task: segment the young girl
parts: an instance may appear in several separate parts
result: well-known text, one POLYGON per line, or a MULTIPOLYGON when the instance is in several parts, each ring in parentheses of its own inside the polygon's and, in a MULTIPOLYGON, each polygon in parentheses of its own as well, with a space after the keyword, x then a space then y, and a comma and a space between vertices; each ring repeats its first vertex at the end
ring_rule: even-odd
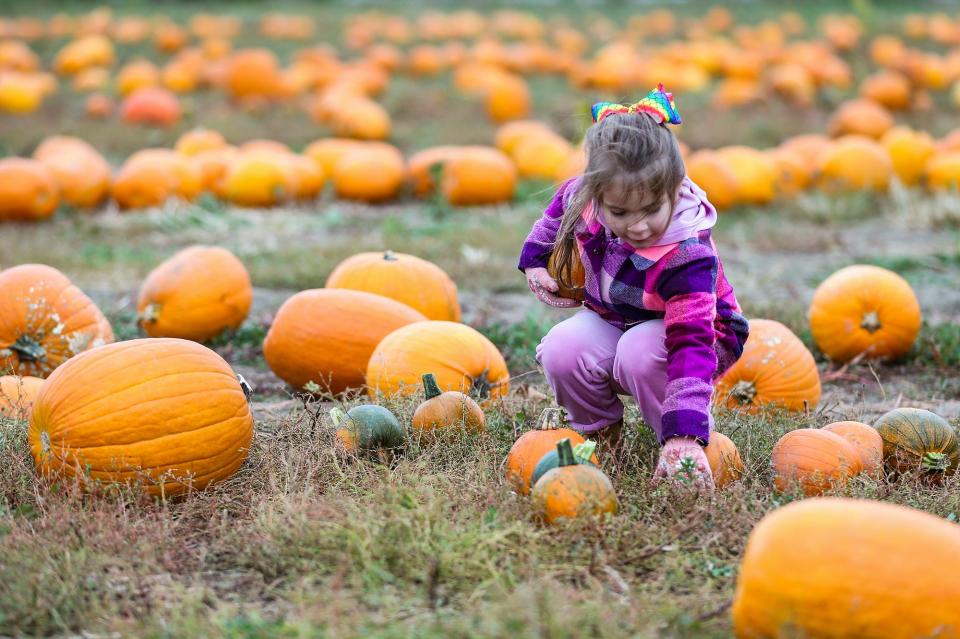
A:
POLYGON ((712 476, 704 451, 714 425, 710 409, 714 381, 740 357, 749 328, 726 276, 710 234, 718 215, 702 190, 687 177, 678 144, 666 125, 682 122, 671 97, 661 85, 635 105, 626 106, 600 102, 592 108, 594 123, 585 137, 587 164, 584 175, 563 184, 523 245, 519 265, 537 298, 549 305, 566 309, 580 303, 558 295, 560 285, 570 289, 574 262, 583 262, 583 310, 552 328, 537 347, 537 358, 560 404, 566 411, 573 427, 584 434, 615 442, 619 439, 624 407, 617 395, 631 394, 663 446, 655 478, 670 477, 684 468, 682 461, 691 457, 697 481, 712 488, 712 476), (552 253, 557 280, 546 269, 552 253))

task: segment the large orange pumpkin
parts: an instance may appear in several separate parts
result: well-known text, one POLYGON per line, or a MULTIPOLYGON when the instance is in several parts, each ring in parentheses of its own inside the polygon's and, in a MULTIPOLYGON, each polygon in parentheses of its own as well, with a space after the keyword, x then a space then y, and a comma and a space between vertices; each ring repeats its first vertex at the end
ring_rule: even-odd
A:
POLYGON ((802 428, 787 433, 775 444, 771 457, 771 463, 775 474, 774 481, 776 488, 781 491, 786 491, 798 485, 807 496, 820 494, 834 486, 843 486, 849 477, 863 471, 860 455, 851 443, 836 433, 818 429, 802 428))
POLYGON ((0 376, 0 416, 17 420, 29 418, 35 400, 44 381, 43 379, 29 376, 21 377, 13 375, 0 376))
POLYGON ((827 191, 853 191, 870 190, 883 191, 887 189, 893 175, 893 162, 883 146, 871 139, 860 136, 852 135, 840 139, 824 151, 818 158, 817 181, 820 188, 827 191))
POLYGON ((0 272, 0 370, 12 370, 16 375, 46 378, 56 367, 71 357, 88 349, 113 341, 113 334, 109 323, 94 303, 75 286, 59 271, 46 265, 25 264, 0 272))
POLYGON ((815 498, 788 504, 765 516, 750 534, 739 570, 732 612, 735 635, 741 639, 768 637, 808 637, 812 639, 856 639, 870 637, 909 639, 920 637, 960 638, 960 581, 955 577, 960 569, 960 529, 957 525, 925 512, 885 502, 839 498, 815 498))
POLYGON ((244 388, 229 365, 219 355, 204 346, 184 340, 164 338, 125 341, 88 351, 64 364, 45 383, 36 400, 29 431, 29 443, 38 471, 45 476, 76 478, 88 489, 96 483, 145 483, 149 494, 173 495, 227 478, 241 466, 247 455, 253 433, 253 419, 244 388))
POLYGON ((273 98, 278 94, 280 85, 280 74, 279 65, 275 55, 267 49, 257 48, 239 50, 232 55, 227 66, 224 85, 231 97, 237 100, 241 100, 252 97, 273 98))
POLYGON ((51 136, 43 141, 34 151, 33 157, 48 168, 58 185, 62 201, 76 207, 88 208, 98 206, 109 194, 111 182, 111 173, 110 166, 101 154, 88 143, 78 138, 66 136, 51 136))
POLYGON ((424 197, 432 193, 437 186, 434 182, 433 173, 439 168, 442 174, 443 168, 449 160, 461 153, 464 147, 458 146, 445 145, 426 148, 416 152, 407 159, 406 178, 414 195, 418 197, 424 197))
POLYGON ((420 311, 427 319, 438 320, 460 321, 461 312, 457 296, 457 286, 444 271, 434 264, 415 256, 388 250, 382 253, 362 253, 349 257, 338 265, 327 279, 326 287, 332 289, 342 288, 369 292, 394 299, 420 311))
POLYGON ((374 203, 393 199, 399 192, 404 182, 405 166, 403 157, 397 148, 384 144, 363 146, 347 152, 337 161, 332 174, 334 187, 337 197, 374 203))
POLYGON ((137 307, 140 324, 150 337, 175 337, 201 342, 211 339, 225 330, 234 330, 245 320, 252 302, 252 288, 249 276, 244 266, 234 255, 224 248, 198 245, 183 249, 153 270, 141 286, 137 307))
POLYGON ((516 165, 519 176, 525 178, 553 181, 561 168, 564 167, 570 155, 573 151, 573 147, 568 141, 553 132, 523 138, 513 149, 511 156, 516 165))
POLYGON ((34 221, 48 218, 54 214, 59 203, 59 190, 55 178, 44 164, 30 159, 10 157, 0 160, 0 221, 34 221))
POLYGON ((312 381, 324 390, 339 393, 351 388, 362 388, 371 355, 381 340, 398 328, 426 319, 420 312, 392 299, 366 292, 337 289, 315 289, 300 292, 285 301, 277 313, 263 344, 264 358, 276 375, 299 390, 312 381))
POLYGON ((182 112, 178 98, 169 90, 159 87, 145 87, 135 91, 125 98, 121 104, 121 116, 126 123, 133 124, 139 124, 166 127, 174 126, 180 119, 182 112))
POLYGON ((434 374, 441 389, 459 391, 484 400, 505 395, 509 389, 509 374, 503 357, 492 342, 473 328, 453 322, 432 320, 408 325, 398 329, 386 336, 377 346, 370 358, 367 369, 366 382, 370 396, 376 398, 379 393, 388 396, 397 394, 408 395, 416 392, 421 375, 428 371, 434 374))
POLYGON ((720 148, 716 152, 718 159, 728 167, 735 177, 736 189, 736 202, 740 203, 761 205, 766 204, 773 200, 776 195, 777 174, 773 162, 759 150, 739 145, 720 148))
POLYGON ((808 314, 813 337, 818 347, 829 358, 838 362, 846 362, 863 353, 870 358, 894 359, 908 352, 918 335, 921 324, 921 311, 916 296, 907 281, 894 272, 873 265, 854 265, 837 271, 825 280, 815 291, 808 314))
POLYGON ((446 162, 443 169, 442 190, 447 200, 455 206, 461 206, 495 204, 509 201, 514 196, 517 180, 517 171, 514 165, 506 155, 496 149, 485 147, 464 147, 460 152, 446 162))
POLYGON ((822 429, 825 431, 835 433, 848 441, 856 449, 859 454, 863 471, 872 477, 882 477, 883 465, 883 440, 877 430, 866 424, 854 421, 843 421, 829 424, 822 429))
POLYGON ((820 379, 814 358, 800 340, 785 326, 773 320, 754 319, 750 321, 750 334, 746 342, 742 356, 724 375, 717 383, 714 398, 715 402, 730 408, 743 408, 755 413, 760 407, 769 405, 797 411, 814 408, 819 401, 821 393, 820 379))
POLYGON ((719 210, 727 209, 735 203, 738 195, 736 175, 716 153, 709 151, 698 151, 690 155, 686 162, 687 173, 691 180, 703 189, 707 194, 711 203, 719 210))
POLYGON ((505 477, 514 489, 524 495, 529 493, 531 486, 531 478, 538 463, 544 455, 553 450, 561 439, 568 438, 573 446, 584 443, 585 439, 577 432, 569 428, 550 428, 550 417, 558 415, 558 409, 552 409, 544 414, 538 427, 525 433, 518 438, 511 448, 507 456, 505 464, 505 477))

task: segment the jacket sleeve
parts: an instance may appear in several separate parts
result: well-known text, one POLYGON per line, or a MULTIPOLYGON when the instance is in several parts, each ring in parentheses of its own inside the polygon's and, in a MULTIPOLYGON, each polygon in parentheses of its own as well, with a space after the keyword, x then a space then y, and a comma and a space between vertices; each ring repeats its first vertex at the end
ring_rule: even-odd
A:
POLYGON ((718 363, 715 349, 716 333, 714 325, 717 304, 716 289, 718 258, 706 246, 696 245, 690 249, 695 253, 675 266, 668 266, 658 279, 657 291, 665 303, 665 324, 667 359, 667 383, 663 407, 661 436, 663 440, 676 436, 694 436, 704 445, 708 443, 710 432, 710 407, 713 391, 713 379, 718 363))
POLYGON ((534 267, 547 267, 550 255, 553 250, 557 234, 564 214, 564 200, 571 183, 575 180, 569 180, 562 184, 541 217, 533 226, 522 247, 518 265, 520 271, 534 267))

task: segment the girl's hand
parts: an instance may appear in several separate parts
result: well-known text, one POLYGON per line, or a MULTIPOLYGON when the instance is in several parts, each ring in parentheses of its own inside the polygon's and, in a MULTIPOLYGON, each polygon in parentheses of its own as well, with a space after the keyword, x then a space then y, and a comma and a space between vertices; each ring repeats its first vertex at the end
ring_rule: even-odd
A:
POLYGON ((540 267, 529 268, 524 271, 527 279, 528 286, 539 300, 548 305, 557 308, 571 308, 581 305, 576 300, 560 297, 555 294, 560 290, 558 284, 550 274, 546 268, 540 267))
POLYGON ((713 491, 715 487, 711 469, 708 460, 702 447, 694 437, 674 437, 667 440, 661 450, 658 464, 654 477, 654 482, 659 483, 662 479, 671 478, 684 483, 689 483, 708 491, 713 491))

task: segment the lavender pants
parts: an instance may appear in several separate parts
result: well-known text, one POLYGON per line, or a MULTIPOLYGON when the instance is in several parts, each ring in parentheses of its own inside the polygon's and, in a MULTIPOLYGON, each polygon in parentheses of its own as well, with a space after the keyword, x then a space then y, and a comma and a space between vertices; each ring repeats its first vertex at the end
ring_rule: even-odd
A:
POLYGON ((646 421, 661 442, 661 418, 667 380, 667 355, 663 320, 647 321, 623 331, 609 324, 593 311, 585 309, 552 328, 537 346, 536 355, 559 405, 565 409, 573 428, 584 434, 598 431, 622 419, 625 407, 617 395, 632 395, 646 421))

